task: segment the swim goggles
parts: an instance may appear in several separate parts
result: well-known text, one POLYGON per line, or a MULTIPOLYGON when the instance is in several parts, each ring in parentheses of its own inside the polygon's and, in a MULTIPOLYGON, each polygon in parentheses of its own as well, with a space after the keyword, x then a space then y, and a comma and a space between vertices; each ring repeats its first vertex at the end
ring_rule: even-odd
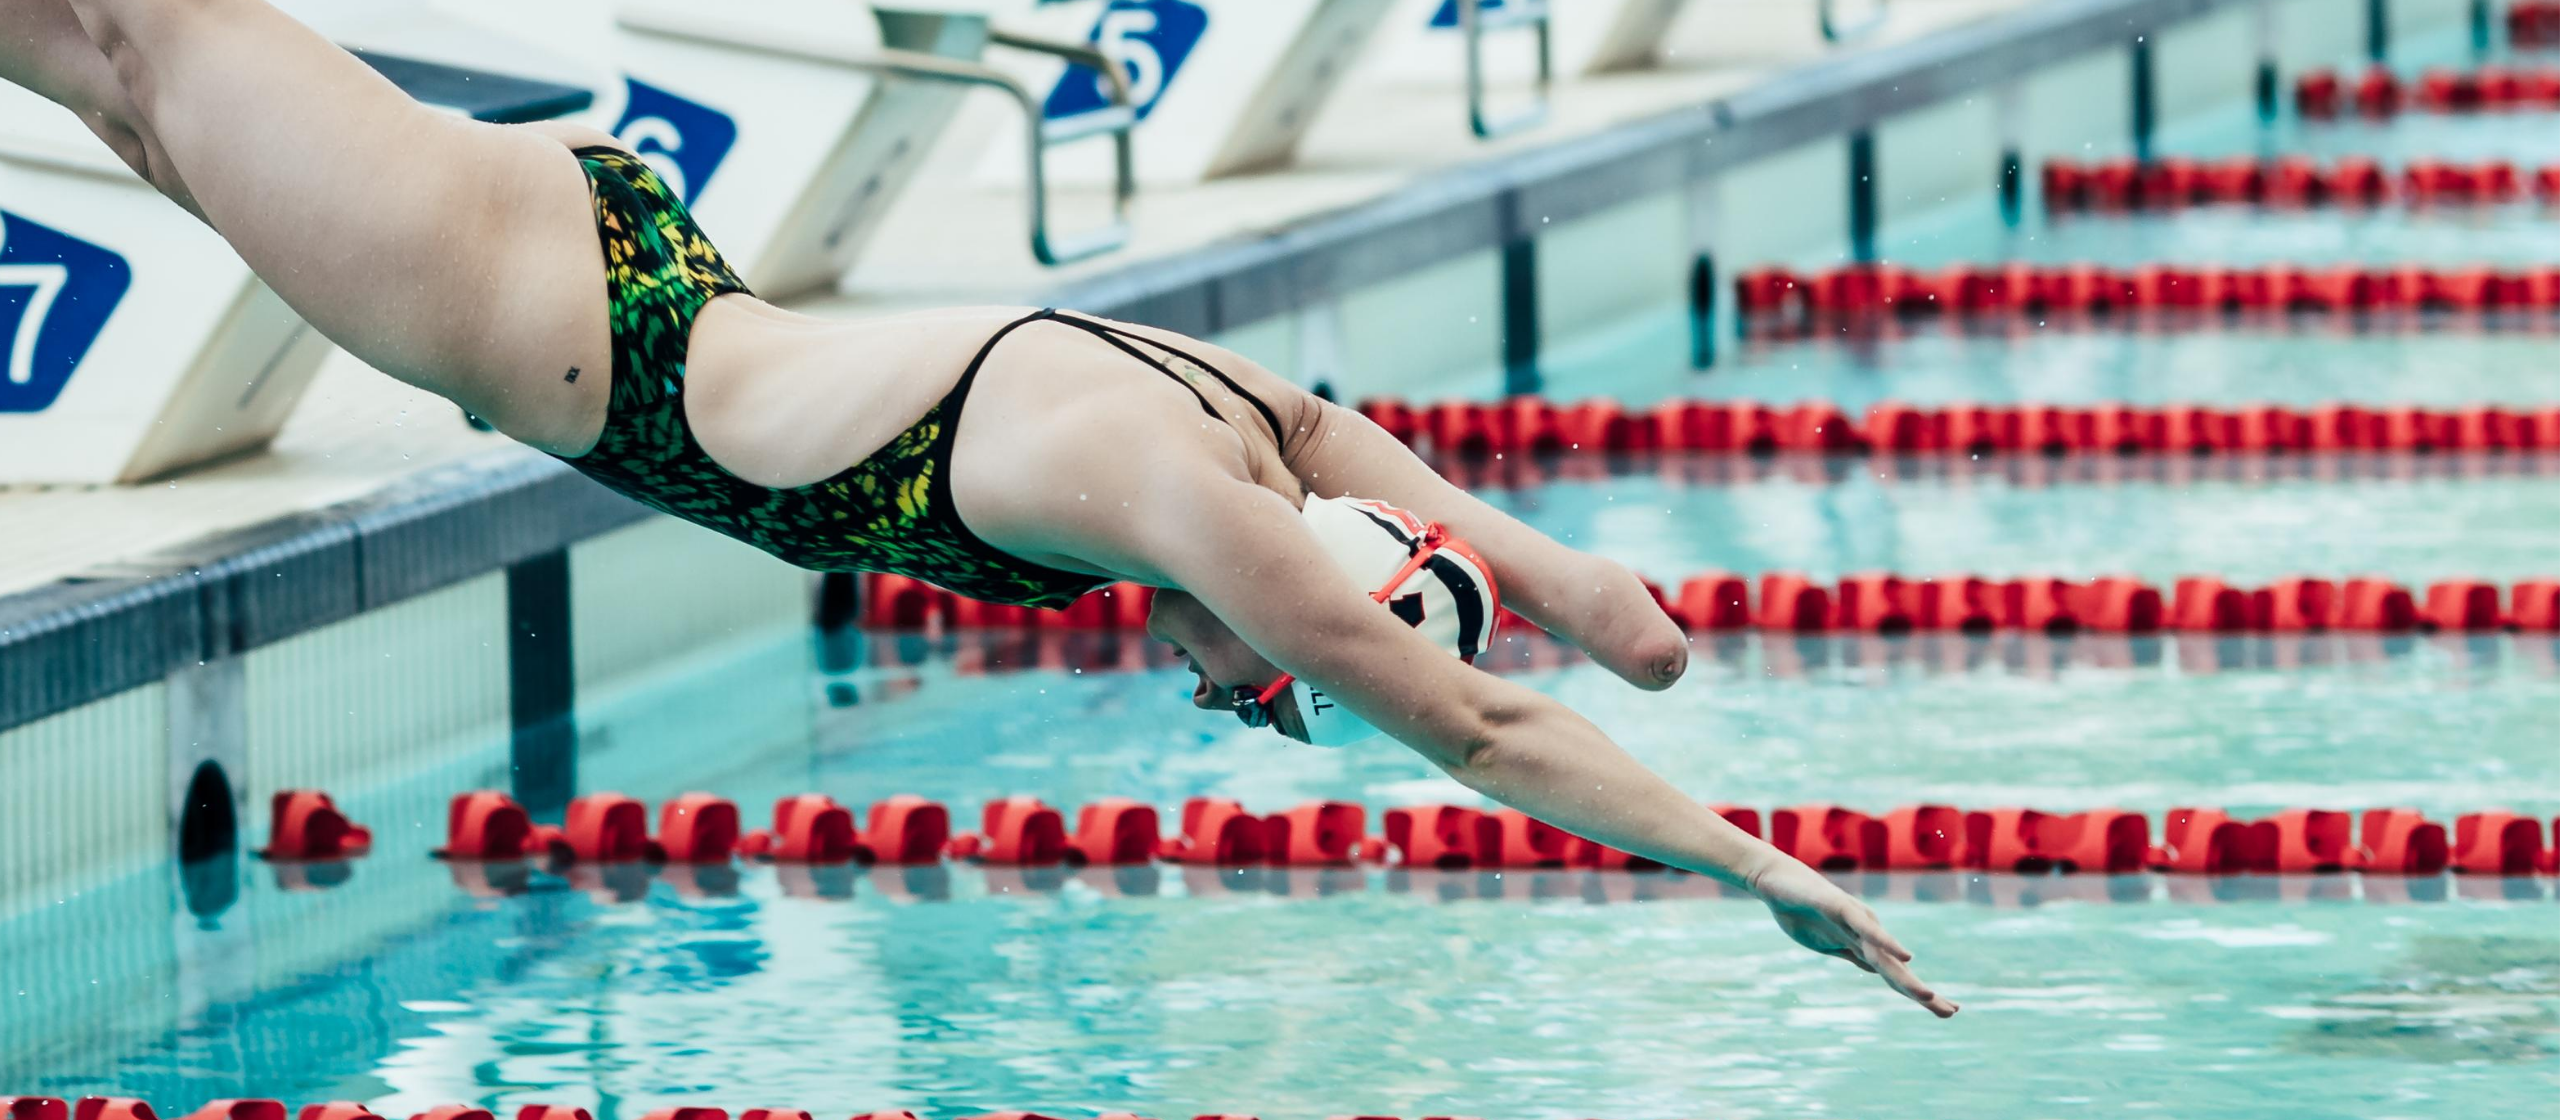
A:
MULTIPOLYGON (((1272 705, 1297 679, 1291 674, 1284 673, 1268 685, 1260 687, 1241 685, 1231 689, 1229 699, 1231 709, 1247 727, 1266 728, 1274 722, 1272 705)), ((1442 524, 1434 522, 1427 525, 1404 564, 1382 585, 1369 595, 1373 602, 1384 603, 1432 558, 1449 538, 1442 524)))

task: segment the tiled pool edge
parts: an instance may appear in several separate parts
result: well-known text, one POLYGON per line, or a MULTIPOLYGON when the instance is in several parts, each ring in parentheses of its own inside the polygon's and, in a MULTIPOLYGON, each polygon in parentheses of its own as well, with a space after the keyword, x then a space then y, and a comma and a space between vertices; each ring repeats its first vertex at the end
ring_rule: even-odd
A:
MULTIPOLYGON (((1390 196, 1308 219, 1278 231, 1131 264, 1108 275, 1048 294, 1043 301, 1204 335, 1256 322, 1463 254, 1526 240, 1545 222, 1569 220, 1818 138, 1851 132, 1892 115, 2024 76, 2056 61, 2115 45, 2197 16, 2265 0, 2051 0, 2041 6, 1787 73, 1741 94, 1448 172, 1390 196)), ((515 448, 428 472, 363 499, 206 538, 115 572, 0 597, 0 731, 166 679, 175 671, 242 652, 540 556, 645 518, 645 511, 532 452, 515 448)))

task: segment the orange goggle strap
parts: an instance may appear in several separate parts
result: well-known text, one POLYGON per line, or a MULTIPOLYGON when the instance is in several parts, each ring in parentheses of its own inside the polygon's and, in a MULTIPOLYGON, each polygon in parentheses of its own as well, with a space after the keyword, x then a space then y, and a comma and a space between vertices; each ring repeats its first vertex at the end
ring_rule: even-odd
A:
MULTIPOLYGON (((1441 524, 1435 522, 1427 525, 1414 550, 1405 563, 1380 587, 1369 595, 1374 602, 1382 603, 1427 563, 1446 542, 1448 534, 1441 524)), ((1294 682, 1295 675, 1284 673, 1254 697, 1257 704, 1267 706, 1294 682)))

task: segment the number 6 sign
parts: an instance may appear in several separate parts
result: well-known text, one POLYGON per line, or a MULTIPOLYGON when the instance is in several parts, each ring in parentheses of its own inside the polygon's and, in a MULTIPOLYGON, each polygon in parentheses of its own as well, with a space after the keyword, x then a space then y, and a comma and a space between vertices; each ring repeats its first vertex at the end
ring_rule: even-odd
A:
MULTIPOLYGON (((1308 127, 1383 21, 1394 0, 1241 0, 1217 5, 1201 0, 1109 0, 1107 4, 1042 5, 1003 21, 1007 31, 1053 40, 1084 38, 1123 67, 1140 119, 1148 122, 1136 144, 1137 170, 1145 183, 1178 185, 1287 162, 1308 127)), ((1049 119, 1071 118, 1109 104, 1101 76, 1088 68, 1055 68, 1035 62, 1016 71, 1031 88, 1050 88, 1042 110, 1049 119)), ((1111 166, 1096 146, 1057 152, 1052 182, 1109 183, 1111 166)), ((1016 181, 1018 160, 999 148, 979 166, 989 182, 1016 181)))
MULTIPOLYGON (((1208 29, 1209 17, 1203 8, 1186 0, 1113 0, 1091 33, 1090 42, 1125 68, 1139 119, 1148 119, 1208 29)), ((1050 119, 1066 118, 1107 107, 1111 103, 1102 76, 1082 66, 1068 69, 1045 102, 1044 113, 1050 119)))

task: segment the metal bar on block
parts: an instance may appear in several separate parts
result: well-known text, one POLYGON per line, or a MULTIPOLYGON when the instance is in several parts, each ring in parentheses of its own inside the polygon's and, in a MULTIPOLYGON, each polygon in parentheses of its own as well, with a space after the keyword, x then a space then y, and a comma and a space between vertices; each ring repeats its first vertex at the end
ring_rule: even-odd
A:
POLYGON ((1874 0, 1873 11, 1866 17, 1853 23, 1843 24, 1837 16, 1836 7, 1839 0, 1817 0, 1817 16, 1821 35, 1826 42, 1841 43, 1861 38, 1882 26, 1889 14, 1887 0, 1874 0))
POLYGON ((992 32, 990 42, 1057 55, 1077 64, 1093 66, 1108 79, 1115 100, 1112 107, 1058 122, 1044 121, 1041 100, 1012 76, 980 63, 908 50, 879 49, 831 41, 826 35, 782 35, 759 29, 738 28, 694 9, 658 4, 625 4, 618 17, 625 29, 677 40, 910 79, 977 86, 1001 91, 1024 112, 1027 125, 1027 194, 1031 249, 1036 259, 1053 268, 1125 247, 1130 235, 1128 208, 1136 190, 1131 134, 1139 120, 1119 65, 1088 47, 1040 42, 992 32), (1106 133, 1114 138, 1117 161, 1113 219, 1106 225, 1066 236, 1050 232, 1046 154, 1050 147, 1106 133))
POLYGON ((1497 8, 1487 8, 1487 0, 1457 0, 1456 8, 1465 40, 1466 80, 1471 129, 1478 138, 1489 140, 1511 135, 1541 123, 1548 117, 1554 78, 1552 19, 1547 0, 1514 0, 1497 8), (1490 32, 1525 28, 1534 34, 1536 47, 1536 97, 1531 105, 1498 117, 1488 111, 1484 53, 1486 38, 1490 32))

